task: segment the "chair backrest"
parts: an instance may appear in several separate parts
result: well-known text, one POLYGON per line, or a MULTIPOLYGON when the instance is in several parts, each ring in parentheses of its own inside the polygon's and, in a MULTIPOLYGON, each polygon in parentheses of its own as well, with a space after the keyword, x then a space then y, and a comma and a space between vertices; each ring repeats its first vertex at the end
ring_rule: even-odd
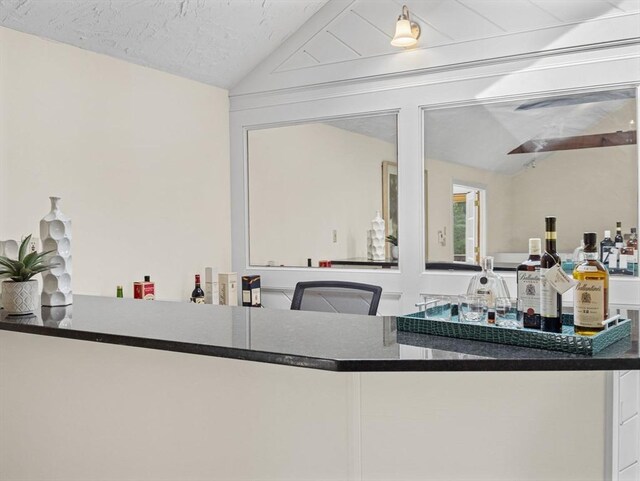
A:
POLYGON ((381 287, 367 284, 341 281, 311 281, 297 283, 291 305, 291 310, 298 310, 372 315, 376 315, 382 291, 381 287))

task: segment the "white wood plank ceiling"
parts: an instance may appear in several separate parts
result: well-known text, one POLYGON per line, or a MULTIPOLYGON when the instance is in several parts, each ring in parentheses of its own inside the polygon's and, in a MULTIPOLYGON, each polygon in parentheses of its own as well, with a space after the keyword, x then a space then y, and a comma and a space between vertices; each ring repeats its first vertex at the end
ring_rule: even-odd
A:
POLYGON ((640 13, 640 0, 408 0, 404 1, 388 0, 356 0, 285 60, 276 67, 272 72, 283 72, 385 55, 397 54, 399 50, 389 44, 394 33, 395 23, 403 4, 408 6, 413 19, 421 26, 422 32, 418 49, 426 49, 531 31, 589 21, 593 19, 640 13))

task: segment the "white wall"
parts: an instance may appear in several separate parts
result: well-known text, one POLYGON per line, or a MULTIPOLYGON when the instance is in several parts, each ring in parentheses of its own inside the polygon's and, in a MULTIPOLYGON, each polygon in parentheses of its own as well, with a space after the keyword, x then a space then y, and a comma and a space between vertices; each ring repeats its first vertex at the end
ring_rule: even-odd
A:
POLYGON ((368 136, 327 125, 314 123, 248 131, 248 144, 250 248, 251 265, 265 265, 272 260, 276 266, 306 266, 309 257, 316 267, 319 260, 366 257, 368 231, 377 209, 382 213, 382 161, 396 161, 396 148, 393 144, 368 136), (337 230, 337 242, 333 243, 332 231, 337 230))
POLYGON ((114 296, 117 283, 125 286, 125 296, 132 296, 132 283, 147 274, 155 281, 158 298, 187 300, 193 285, 193 275, 209 264, 227 270, 230 266, 228 91, 0 27, 0 176, 0 238, 16 238, 29 233, 38 235, 38 222, 49 210, 48 195, 62 196, 61 209, 73 218, 73 292, 114 296))

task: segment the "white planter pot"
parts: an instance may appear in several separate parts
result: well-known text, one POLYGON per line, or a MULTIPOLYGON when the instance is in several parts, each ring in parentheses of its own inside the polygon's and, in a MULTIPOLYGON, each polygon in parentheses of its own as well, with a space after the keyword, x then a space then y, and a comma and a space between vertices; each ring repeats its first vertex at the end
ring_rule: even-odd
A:
POLYGON ((395 245, 391 247, 391 255, 393 260, 398 260, 399 254, 399 246, 395 246, 395 245))
POLYGON ((9 315, 21 315, 33 313, 37 307, 37 300, 38 284, 36 280, 31 280, 24 282, 4 281, 2 285, 2 305, 9 315))

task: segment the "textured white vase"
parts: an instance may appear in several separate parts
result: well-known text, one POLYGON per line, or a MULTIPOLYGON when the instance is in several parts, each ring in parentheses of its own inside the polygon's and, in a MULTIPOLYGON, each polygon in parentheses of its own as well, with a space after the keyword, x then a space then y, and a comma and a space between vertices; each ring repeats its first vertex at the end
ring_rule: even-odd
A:
POLYGON ((54 251, 49 257, 50 261, 58 265, 43 273, 43 289, 41 297, 41 306, 64 306, 72 303, 71 274, 72 276, 71 233, 71 219, 61 212, 58 205, 61 198, 55 197, 50 197, 51 203, 51 210, 40 222, 40 234, 43 251, 54 251))
MULTIPOLYGON (((0 256, 6 257, 10 259, 17 259, 19 247, 17 241, 13 240, 7 240, 5 241, 0 241, 0 256)), ((2 299, 2 287, 3 283, 0 281, 0 310, 3 306, 2 299)))
POLYGON ((368 228, 367 233, 367 260, 372 260, 373 255, 372 252, 372 230, 368 228))
POLYGON ((33 313, 37 307, 37 298, 38 284, 36 280, 30 280, 25 282, 3 281, 2 298, 3 307, 9 315, 23 315, 33 313))
POLYGON ((44 326, 62 328, 70 328, 72 324, 73 305, 67 305, 69 306, 46 307, 42 307, 41 311, 41 315, 44 326))
POLYGON ((372 261, 385 261, 385 222, 382 218, 378 210, 375 217, 371 222, 371 239, 372 261))

